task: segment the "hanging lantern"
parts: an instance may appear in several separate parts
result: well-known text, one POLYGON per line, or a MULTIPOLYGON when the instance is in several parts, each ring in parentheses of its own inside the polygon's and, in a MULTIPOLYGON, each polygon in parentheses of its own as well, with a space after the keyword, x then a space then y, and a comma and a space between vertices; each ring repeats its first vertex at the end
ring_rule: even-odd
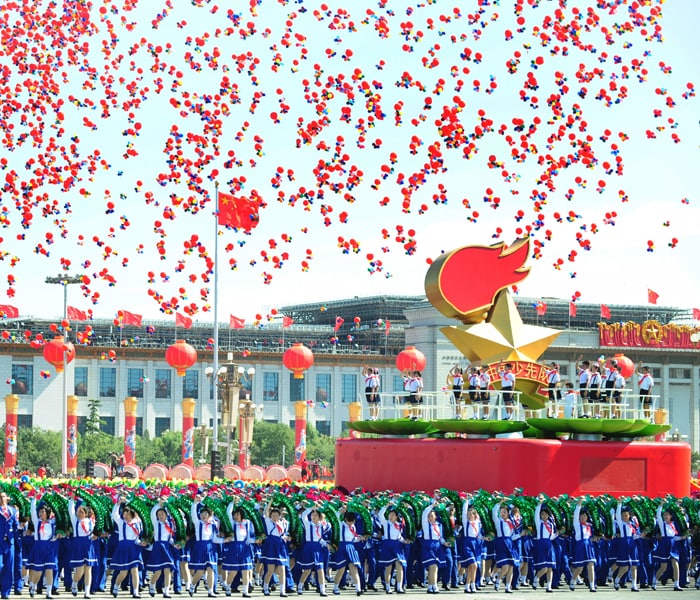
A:
POLYGON ((313 365, 314 359, 312 351, 301 343, 294 343, 291 348, 287 349, 283 355, 283 363, 285 367, 294 373, 294 379, 304 379, 304 372, 313 365))
POLYGON ((184 340, 178 340, 167 348, 165 355, 166 362, 172 367, 176 369, 178 376, 184 376, 187 369, 196 363, 197 359, 197 353, 195 349, 184 340))
POLYGON ((43 349, 43 356, 47 362, 54 366, 57 373, 62 373, 64 369, 64 352, 65 354, 65 364, 72 362, 75 357, 75 349, 72 343, 66 343, 63 336, 56 336, 54 339, 44 344, 43 349))
POLYGON ((620 372, 622 376, 626 379, 630 378, 634 374, 635 370, 633 361, 629 358, 622 354, 615 354, 612 358, 608 360, 606 365, 609 369, 614 361, 620 368, 620 372))
POLYGON ((422 352, 412 346, 409 346, 399 353, 396 359, 396 365, 400 372, 409 371, 424 371, 426 364, 426 359, 422 352))

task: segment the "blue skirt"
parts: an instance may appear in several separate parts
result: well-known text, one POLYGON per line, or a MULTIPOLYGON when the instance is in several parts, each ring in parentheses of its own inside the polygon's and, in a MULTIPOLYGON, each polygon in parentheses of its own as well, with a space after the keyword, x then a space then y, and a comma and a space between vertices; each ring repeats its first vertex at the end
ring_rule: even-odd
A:
POLYGON ((261 563, 268 565, 282 565, 287 566, 289 563, 289 556, 286 543, 280 536, 267 536, 263 543, 261 551, 261 563))
POLYGON ((656 547, 653 552, 653 560, 660 562, 667 562, 671 559, 679 560, 679 545, 678 541, 671 537, 662 537, 658 542, 656 547))
POLYGON ((574 541, 574 552, 572 566, 577 567, 581 567, 590 562, 596 562, 595 549, 590 538, 588 539, 574 541))
POLYGON ((616 564, 623 566, 639 566, 639 560, 636 541, 633 537, 624 537, 619 539, 618 551, 617 553, 616 564))
POLYGON ((496 566, 500 568, 504 566, 518 566, 519 562, 519 557, 513 546, 513 540, 509 537, 496 537, 494 541, 495 556, 496 566))
POLYGON ((389 566, 398 561, 402 566, 406 567, 406 560, 404 548, 404 543, 398 540, 383 539, 381 542, 379 559, 378 563, 385 567, 389 566))
POLYGON ((153 543, 146 564, 146 570, 152 572, 158 571, 162 569, 169 569, 173 570, 175 566, 174 561, 173 548, 171 544, 162 541, 153 543))
POLYGON ((534 543, 535 541, 532 536, 528 535, 521 538, 521 558, 522 562, 533 562, 535 557, 534 543))
POLYGON ((225 548, 222 563, 222 568, 226 571, 245 571, 252 570, 253 566, 253 551, 250 544, 242 541, 235 541, 227 544, 223 547, 225 548))
POLYGON ((444 563, 444 554, 441 561, 441 545, 439 540, 428 540, 422 539, 420 545, 421 561, 424 567, 432 565, 439 565, 444 563))
POLYGON ((69 539, 69 563, 71 568, 77 568, 85 565, 91 567, 97 565, 97 558, 92 539, 87 536, 76 537, 76 536, 69 539))
POLYGON ((354 542, 341 542, 339 545, 338 550, 331 554, 330 559, 330 566, 335 570, 346 567, 349 564, 354 564, 360 566, 361 562, 354 542))
POLYGON ((42 571, 50 569, 56 571, 57 569, 57 560, 58 544, 56 541, 44 540, 35 540, 34 544, 30 552, 27 562, 27 567, 29 570, 42 571))
POLYGON ((191 551, 189 565, 191 570, 197 571, 200 570, 205 570, 208 568, 216 569, 217 565, 217 555, 214 543, 210 540, 198 540, 194 542, 191 551))
POLYGON ((554 547, 550 538, 543 538, 541 539, 535 539, 533 543, 534 547, 534 567, 536 571, 543 568, 554 568, 556 564, 556 556, 554 547))
POLYGON ((117 572, 131 569, 136 567, 140 568, 143 564, 141 556, 141 548, 137 543, 132 540, 123 540, 118 542, 111 559, 110 568, 117 572))
POLYGON ((465 567, 471 564, 479 563, 482 559, 484 548, 483 542, 480 538, 464 537, 463 540, 460 551, 460 558, 459 562, 460 566, 465 567))
POLYGON ((301 555, 297 563, 304 569, 322 569, 324 563, 321 542, 309 541, 305 541, 303 545, 301 555))

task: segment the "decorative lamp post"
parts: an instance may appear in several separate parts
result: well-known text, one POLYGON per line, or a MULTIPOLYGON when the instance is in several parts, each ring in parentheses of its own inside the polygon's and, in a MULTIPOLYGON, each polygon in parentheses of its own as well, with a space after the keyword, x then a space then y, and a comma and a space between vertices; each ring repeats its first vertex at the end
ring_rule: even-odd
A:
POLYGON ((426 364, 426 359, 422 352, 421 352, 413 346, 409 346, 398 354, 396 360, 396 366, 401 372, 408 371, 424 371, 426 364))
POLYGON ((240 422, 239 433, 239 466, 244 471, 251 465, 250 452, 252 443, 256 406, 248 398, 241 400, 239 407, 240 422))
MULTIPOLYGON (((68 403, 67 378, 65 373, 62 378, 62 424, 63 432, 62 455, 62 472, 67 474, 68 468, 68 426, 67 422, 68 416, 68 403)), ((84 275, 77 275, 71 276, 63 274, 53 277, 46 277, 45 283, 52 284, 58 284, 63 286, 63 320, 67 322, 67 301, 68 285, 83 284, 87 282, 84 275)), ((60 369, 55 362, 51 362, 56 369, 57 373, 63 373, 67 364, 75 358, 75 350, 71 344, 65 344, 63 351, 63 358, 60 369)))
POLYGON ((17 455, 17 441, 18 437, 17 420, 17 411, 20 398, 15 394, 9 394, 5 396, 6 409, 5 434, 5 458, 4 463, 7 474, 13 470, 16 465, 17 455))
POLYGON ((168 347, 165 354, 166 361, 171 367, 175 368, 178 376, 184 376, 187 369, 188 369, 197 362, 197 353, 195 349, 184 340, 176 340, 175 343, 168 347))

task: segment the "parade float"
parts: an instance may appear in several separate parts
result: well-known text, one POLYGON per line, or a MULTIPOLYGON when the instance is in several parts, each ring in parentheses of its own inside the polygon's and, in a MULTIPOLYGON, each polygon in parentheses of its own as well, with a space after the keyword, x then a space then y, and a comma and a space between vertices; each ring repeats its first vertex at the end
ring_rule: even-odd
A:
POLYGON ((371 490, 430 490, 438 488, 508 490, 522 487, 527 494, 597 494, 662 496, 666 494, 688 495, 691 449, 687 443, 654 441, 672 426, 631 408, 616 416, 609 406, 587 418, 546 418, 546 368, 537 361, 559 333, 556 329, 524 324, 507 288, 523 280, 530 270, 524 265, 529 253, 529 241, 523 238, 510 246, 468 246, 443 254, 430 265, 424 282, 428 299, 443 315, 461 322, 441 330, 470 363, 486 366, 493 391, 499 392, 501 364, 511 362, 516 379, 515 394, 529 417, 511 420, 430 418, 433 413, 425 410, 427 417, 417 420, 403 419, 355 420, 349 424, 355 435, 369 434, 373 436, 337 440, 336 447, 336 484, 350 490, 359 487, 371 490), (480 265, 478 285, 464 274, 475 265, 480 265))

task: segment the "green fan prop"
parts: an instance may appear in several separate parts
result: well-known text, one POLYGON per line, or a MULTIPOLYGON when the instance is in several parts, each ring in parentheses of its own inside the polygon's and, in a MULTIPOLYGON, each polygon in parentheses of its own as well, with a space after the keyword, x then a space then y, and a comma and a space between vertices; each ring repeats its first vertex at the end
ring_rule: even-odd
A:
POLYGON ((174 500, 175 496, 170 496, 163 507, 168 511, 175 525, 175 541, 178 543, 186 541, 187 531, 187 520, 183 511, 174 500))
POLYGON ((127 502, 127 506, 133 509, 137 514, 142 522, 142 538, 146 540, 153 540, 153 524, 150 517, 152 507, 155 503, 155 500, 145 499, 132 493, 129 496, 127 502))
POLYGON ((30 517, 30 503, 26 496, 18 489, 8 482, 0 482, 0 490, 4 491, 8 496, 10 503, 18 509, 20 517, 27 519, 30 517))
POLYGON ((358 518, 362 521, 363 527, 363 534, 367 536, 371 536, 373 532, 373 520, 370 512, 364 504, 359 500, 353 499, 348 504, 346 510, 353 512, 358 515, 358 518))
POLYGON ((226 510, 227 506, 224 502, 217 498, 209 497, 205 497, 202 502, 203 506, 209 509, 214 516, 219 520, 220 526, 220 534, 224 537, 230 536, 233 532, 232 526, 226 510))
POLYGON ((267 532, 266 533, 264 522, 260 513, 257 509, 254 502, 250 500, 245 500, 235 507, 241 510, 245 518, 252 522, 256 537, 260 538, 265 536, 267 532))

